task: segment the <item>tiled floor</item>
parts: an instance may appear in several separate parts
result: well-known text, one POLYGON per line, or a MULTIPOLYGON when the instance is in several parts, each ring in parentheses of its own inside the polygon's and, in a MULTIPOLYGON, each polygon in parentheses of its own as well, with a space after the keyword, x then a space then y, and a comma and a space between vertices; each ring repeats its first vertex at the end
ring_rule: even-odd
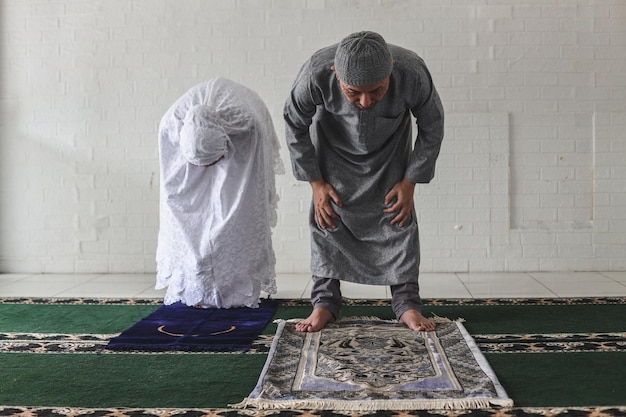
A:
MULTIPOLYGON (((612 296, 626 296, 626 271, 621 272, 555 272, 502 273, 498 272, 480 273, 421 273, 420 278, 421 297, 427 298, 514 298, 612 296)), ((161 298, 165 292, 154 290, 155 274, 0 274, 0 297, 57 297, 130 298, 161 298)), ((273 297, 278 298, 308 298, 310 279, 309 274, 280 274, 277 278, 278 293, 273 297)), ((343 282, 342 287, 343 296, 351 298, 390 298, 388 287, 361 285, 343 282)))

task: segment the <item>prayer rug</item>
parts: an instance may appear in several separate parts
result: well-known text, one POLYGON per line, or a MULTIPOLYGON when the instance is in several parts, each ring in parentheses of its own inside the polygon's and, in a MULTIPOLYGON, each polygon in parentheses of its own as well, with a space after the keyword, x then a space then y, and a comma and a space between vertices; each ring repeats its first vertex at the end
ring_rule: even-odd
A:
POLYGON ((207 309, 190 307, 180 303, 169 305, 163 305, 131 327, 109 341, 106 348, 113 350, 128 350, 169 351, 173 350, 192 351, 247 351, 255 340, 271 320, 279 305, 278 301, 265 299, 261 301, 258 308, 207 309))
POLYGON ((299 409, 371 411, 382 410, 455 409, 472 409, 494 407, 512 407, 513 403, 500 384, 490 366, 462 324, 457 321, 443 321, 437 324, 436 332, 413 332, 398 322, 367 318, 347 318, 331 324, 320 332, 300 333, 295 330, 295 322, 289 321, 280 323, 267 361, 256 386, 248 398, 235 406, 242 408, 249 406, 261 409, 299 409))

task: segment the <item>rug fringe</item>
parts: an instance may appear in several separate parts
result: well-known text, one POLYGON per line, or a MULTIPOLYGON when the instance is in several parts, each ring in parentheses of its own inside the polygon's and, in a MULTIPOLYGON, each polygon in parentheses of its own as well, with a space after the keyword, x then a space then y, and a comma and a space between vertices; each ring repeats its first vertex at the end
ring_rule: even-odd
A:
MULTIPOLYGON (((334 323, 345 321, 358 320, 369 320, 380 321, 390 323, 400 323, 397 319, 390 320, 382 319, 378 317, 374 316, 350 316, 341 318, 334 323)), ((436 323, 457 322, 465 322, 465 319, 461 318, 457 318, 453 320, 446 317, 442 317, 433 313, 430 319, 436 323)), ((296 323, 305 319, 301 318, 293 318, 289 319, 276 319, 272 322, 275 324, 278 324, 282 322, 289 323, 296 323)))
POLYGON ((446 317, 442 317, 437 315, 433 312, 432 315, 431 319, 436 323, 454 322, 458 322, 462 323, 465 322, 465 319, 459 317, 453 320, 446 317))
POLYGON ((404 411, 417 410, 449 410, 454 409, 463 410, 497 408, 513 408, 513 401, 509 399, 483 398, 452 399, 440 400, 433 399, 411 400, 358 400, 352 401, 330 400, 299 400, 277 401, 247 398, 243 402, 228 405, 235 409, 244 409, 250 407, 262 410, 324 410, 368 412, 386 410, 404 411))

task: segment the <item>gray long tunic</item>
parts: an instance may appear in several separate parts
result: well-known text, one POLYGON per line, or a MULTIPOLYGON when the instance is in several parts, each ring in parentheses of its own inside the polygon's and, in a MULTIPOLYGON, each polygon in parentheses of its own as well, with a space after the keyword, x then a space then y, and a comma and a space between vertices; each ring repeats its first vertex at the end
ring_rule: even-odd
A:
POLYGON ((287 143, 290 152, 294 176, 301 181, 325 180, 334 187, 343 203, 343 207, 332 206, 341 218, 336 228, 323 230, 315 223, 313 205, 309 217, 311 233, 311 269, 313 275, 367 284, 390 285, 417 281, 419 265, 419 241, 417 221, 414 212, 411 220, 402 228, 389 223, 397 213, 383 213, 385 196, 395 184, 405 178, 414 183, 428 183, 433 177, 443 135, 444 111, 429 72, 422 59, 413 52, 393 45, 388 45, 395 61, 388 92, 372 109, 362 110, 350 103, 343 94, 332 68, 337 44, 316 52, 301 68, 284 108, 287 143), (412 150, 411 113, 417 118, 418 137, 412 150))

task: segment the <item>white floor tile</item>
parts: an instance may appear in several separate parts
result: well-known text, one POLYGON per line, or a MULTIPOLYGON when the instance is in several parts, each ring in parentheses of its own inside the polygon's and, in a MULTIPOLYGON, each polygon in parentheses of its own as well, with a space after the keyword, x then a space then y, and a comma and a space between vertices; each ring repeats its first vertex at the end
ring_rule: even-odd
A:
POLYGON ((554 282, 575 283, 611 281, 611 279, 599 273, 595 272, 530 272, 527 274, 541 282, 554 282))
MULTIPOLYGON (((463 273, 421 273, 420 278, 420 295, 425 298, 552 297, 622 296, 626 296, 626 272, 555 272, 503 273, 499 272, 463 273)), ((76 297, 113 298, 162 298, 166 291, 154 289, 155 274, 0 274, 0 297, 76 297)), ((273 298, 309 298, 311 279, 310 274, 278 274, 277 279, 278 293, 273 298)), ((342 282, 342 293, 346 298, 390 298, 388 287, 365 285, 342 282)))
POLYGON ((469 273, 456 273, 460 281, 464 283, 491 283, 512 282, 516 282, 522 280, 527 280, 530 276, 524 272, 513 272, 509 273, 497 272, 471 272, 469 273))
POLYGON ((610 296, 621 296, 626 295, 626 282, 618 282, 607 276, 608 273, 586 272, 561 272, 555 273, 533 272, 528 274, 560 297, 610 296))
POLYGON ((136 298, 147 298, 151 299, 154 298, 159 299, 163 299, 165 295, 166 291, 165 289, 160 290, 156 290, 153 285, 151 285, 143 291, 138 294, 136 298))
POLYGON ((509 289, 495 288, 487 284, 483 285, 479 284, 479 286, 471 288, 470 291, 472 296, 470 298, 482 299, 483 298, 555 298, 556 294, 548 290, 540 290, 534 291, 530 290, 518 291, 509 291, 509 289))
POLYGON ((624 283, 625 281, 626 283, 626 271, 621 271, 616 272, 604 272, 600 273, 600 274, 609 278, 615 281, 624 283))
POLYGON ((18 285, 8 285, 0 287, 0 297, 55 297, 59 293, 66 290, 67 286, 64 284, 55 285, 51 284, 44 286, 33 284, 20 284, 18 285))
POLYGON ((30 273, 26 274, 18 273, 2 273, 4 274, 0 274, 0 281, 4 279, 22 279, 35 275, 39 275, 30 273))
POLYGON ((605 296, 626 296, 626 286, 625 284, 612 281, 609 282, 603 281, 601 282, 595 282, 585 286, 575 285, 564 286, 562 285, 554 286, 555 284, 546 283, 545 285, 553 290, 560 297, 585 297, 596 296, 600 297, 605 296))
POLYGON ((540 283, 528 276, 516 276, 518 277, 504 278, 498 280, 474 282, 466 282, 464 283, 471 295, 476 298, 522 298, 527 297, 531 298, 540 297, 554 297, 558 295, 540 283))
POLYGON ((471 294, 455 273, 421 273, 419 277, 420 292, 420 296, 425 299, 432 298, 471 298, 471 294))
POLYGON ((0 286, 0 296, 9 297, 53 297, 62 292, 88 282, 96 277, 96 274, 33 274, 0 286))
POLYGON ((156 274, 100 274, 93 280, 90 282, 98 283, 102 282, 114 284, 121 283, 139 283, 154 284, 156 281, 156 274))
POLYGON ((387 286, 372 285, 368 285, 360 284, 349 282, 341 282, 341 285, 340 285, 342 296, 346 298, 357 299, 384 299, 388 298, 387 286))
POLYGON ((521 272, 508 273, 496 272, 473 272, 471 273, 457 273, 458 278, 464 285, 470 293, 470 297, 481 298, 513 298, 536 297, 553 297, 557 295, 525 273, 521 272))
POLYGON ((132 298, 137 297, 148 289, 148 284, 140 280, 136 281, 130 280, 124 281, 117 279, 109 280, 107 276, 101 276, 96 279, 66 289, 54 295, 58 297, 83 297, 106 298, 132 298))
POLYGON ((310 274, 278 274, 276 278, 277 294, 273 295, 273 298, 282 298, 286 299, 293 298, 309 298, 309 287, 311 280, 310 274))
POLYGON ((34 274, 1 274, 0 277, 0 295, 1 293, 2 286, 16 282, 25 279, 34 274))
POLYGON ((51 284, 55 285, 59 283, 63 283, 67 285, 78 285, 87 282, 96 278, 103 274, 32 274, 19 281, 26 284, 30 283, 34 283, 45 286, 46 285, 51 284))

